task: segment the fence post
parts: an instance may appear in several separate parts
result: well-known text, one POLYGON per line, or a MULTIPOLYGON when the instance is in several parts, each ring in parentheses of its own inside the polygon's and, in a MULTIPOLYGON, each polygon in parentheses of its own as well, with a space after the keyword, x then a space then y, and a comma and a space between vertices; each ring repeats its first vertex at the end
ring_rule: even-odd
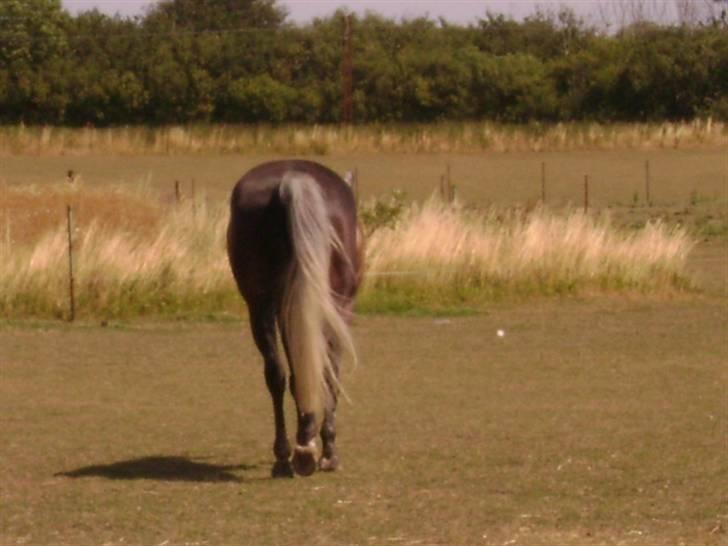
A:
POLYGON ((174 183, 175 201, 177 205, 179 205, 181 200, 180 184, 179 180, 175 180, 174 183))
POLYGON ((446 170, 447 192, 447 201, 452 202, 453 193, 452 189, 451 176, 451 167, 449 161, 446 165, 446 170))
POLYGON ((546 205, 546 172, 545 161, 541 161, 541 197, 542 205, 546 205))
POLYGON ((73 213, 71 205, 67 205, 67 223, 68 245, 69 282, 69 302, 70 312, 69 321, 72 322, 75 320, 75 305, 74 274, 73 251, 73 213))
POLYGON ((651 207, 652 203, 651 204, 650 187, 650 163, 648 158, 645 162, 645 196, 648 207, 651 207))
POLYGON ((588 213, 589 203, 589 176, 585 174, 584 179, 584 214, 588 213))

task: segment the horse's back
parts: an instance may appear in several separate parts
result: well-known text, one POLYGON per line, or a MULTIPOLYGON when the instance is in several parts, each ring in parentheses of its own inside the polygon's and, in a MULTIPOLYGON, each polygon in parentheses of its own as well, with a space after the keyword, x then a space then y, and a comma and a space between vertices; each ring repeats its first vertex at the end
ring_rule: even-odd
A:
POLYGON ((285 175, 298 176, 302 178, 310 177, 317 183, 323 192, 331 213, 335 213, 337 208, 341 208, 349 216, 355 217, 355 203, 352 190, 346 182, 336 173, 324 165, 308 160, 279 160, 264 163, 255 167, 242 176, 237 183, 233 192, 233 201, 246 208, 264 205, 271 192, 276 192, 285 175))

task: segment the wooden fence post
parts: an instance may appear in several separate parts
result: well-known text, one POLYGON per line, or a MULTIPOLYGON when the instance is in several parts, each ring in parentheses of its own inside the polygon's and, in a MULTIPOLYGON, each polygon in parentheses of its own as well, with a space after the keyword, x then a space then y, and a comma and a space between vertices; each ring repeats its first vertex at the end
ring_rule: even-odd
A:
POLYGON ((648 207, 652 206, 650 191, 650 164, 649 159, 645 161, 645 196, 648 207))
POLYGON ((69 307, 70 312, 69 321, 72 322, 75 320, 75 304, 74 273, 73 250, 73 213, 71 205, 67 205, 67 223, 68 245, 69 282, 69 307))

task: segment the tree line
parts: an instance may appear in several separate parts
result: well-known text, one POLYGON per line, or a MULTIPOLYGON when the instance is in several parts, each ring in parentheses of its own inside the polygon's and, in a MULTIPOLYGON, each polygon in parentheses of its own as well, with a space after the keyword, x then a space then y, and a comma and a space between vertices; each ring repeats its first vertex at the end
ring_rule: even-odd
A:
POLYGON ((90 10, 74 16, 63 10, 60 0, 3 0, 0 4, 0 123, 83 125, 165 124, 199 122, 262 123, 338 123, 342 121, 342 67, 350 50, 353 118, 357 123, 418 122, 485 119, 506 122, 592 120, 601 121, 683 120, 709 116, 728 120, 728 26, 725 13, 699 24, 656 24, 639 21, 610 34, 593 28, 567 9, 554 13, 537 12, 520 22, 488 12, 476 23, 465 26, 424 18, 396 21, 372 14, 357 16, 341 12, 303 24, 291 24, 277 0, 162 0, 141 16, 127 19, 90 10), (349 43, 344 38, 347 23, 351 29, 349 43))

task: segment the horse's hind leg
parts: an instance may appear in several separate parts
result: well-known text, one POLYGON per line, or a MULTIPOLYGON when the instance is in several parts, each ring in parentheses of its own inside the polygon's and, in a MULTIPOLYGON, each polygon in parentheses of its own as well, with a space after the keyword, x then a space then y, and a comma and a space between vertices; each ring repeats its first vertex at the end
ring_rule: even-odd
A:
POLYGON ((289 459, 291 455, 291 448, 287 436, 283 403, 286 386, 286 379, 284 369, 281 364, 277 348, 275 313, 275 306, 269 303, 258 305, 249 304, 251 327, 255 343, 263 357, 265 366, 265 380, 273 401, 275 429, 275 437, 273 449, 276 460, 272 469, 272 477, 293 477, 293 472, 289 459))
POLYGON ((331 344, 329 350, 330 350, 332 366, 331 373, 336 374, 334 379, 327 373, 327 381, 331 398, 329 406, 326 408, 320 434, 322 442, 322 452, 319 462, 319 469, 323 471, 334 471, 340 466, 335 443, 336 437, 335 417, 338 398, 338 386, 339 366, 340 354, 331 344))

